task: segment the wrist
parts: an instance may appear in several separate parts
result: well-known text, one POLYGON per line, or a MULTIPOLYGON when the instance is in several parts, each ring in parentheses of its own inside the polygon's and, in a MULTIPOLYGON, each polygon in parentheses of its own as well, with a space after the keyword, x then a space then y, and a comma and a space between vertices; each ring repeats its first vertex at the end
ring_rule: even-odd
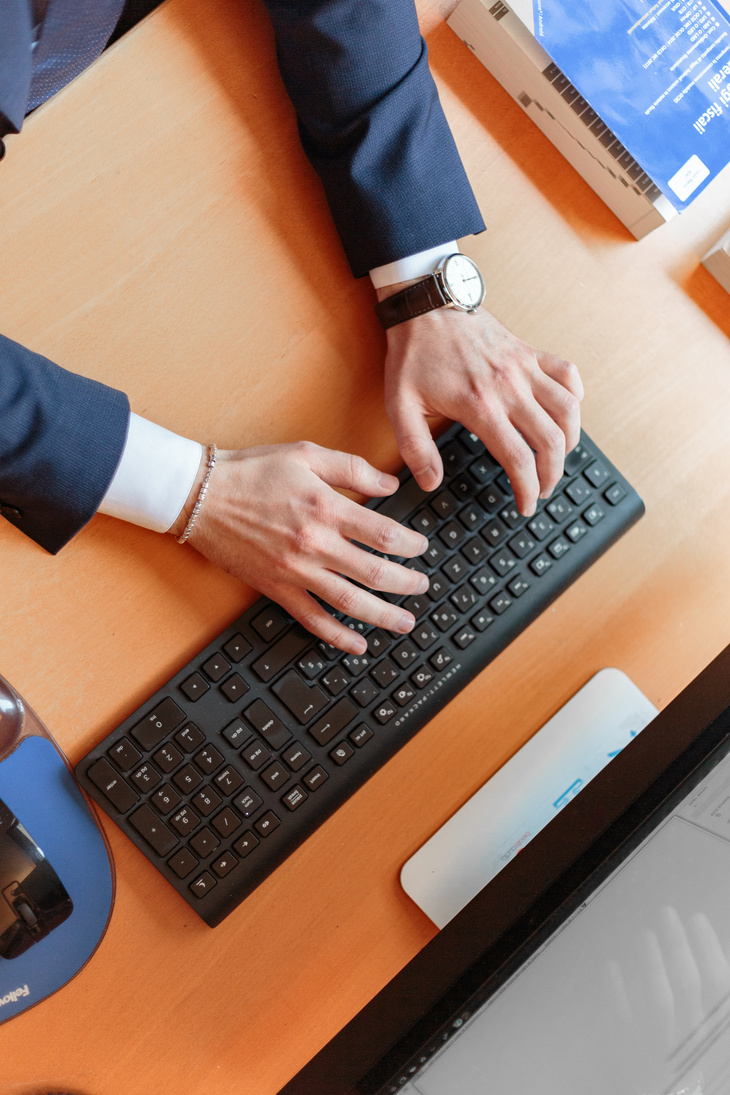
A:
POLYGON ((167 531, 177 539, 182 535, 187 527, 200 496, 204 483, 209 472, 209 448, 204 448, 202 452, 198 469, 185 502, 176 519, 167 531))
POLYGON ((423 280, 430 275, 421 275, 421 276, 379 287, 375 291, 378 302, 379 302, 410 286, 414 285, 423 280))

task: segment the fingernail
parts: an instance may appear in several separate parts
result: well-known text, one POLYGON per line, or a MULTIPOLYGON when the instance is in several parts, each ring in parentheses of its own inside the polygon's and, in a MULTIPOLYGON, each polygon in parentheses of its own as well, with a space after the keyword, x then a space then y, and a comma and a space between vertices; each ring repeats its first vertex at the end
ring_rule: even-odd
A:
POLYGON ((430 490, 430 485, 435 483, 437 477, 437 473, 434 467, 430 465, 420 470, 416 475, 418 482, 423 485, 423 489, 430 490))
POLYGON ((536 504, 532 504, 531 506, 527 508, 525 512, 525 516, 530 517, 534 515, 537 507, 536 504))
POLYGON ((428 539, 424 537, 423 540, 422 546, 417 554, 422 554, 428 550, 429 544, 428 539))
POLYGON ((394 476, 387 474, 381 474, 378 479, 378 486, 384 489, 387 489, 392 491, 396 490, 399 485, 398 479, 394 476))
POLYGON ((367 643, 365 639, 360 637, 354 641, 355 653, 359 655, 364 654, 367 649, 367 643))
POLYGON ((429 581, 428 577, 424 575, 420 584, 416 592, 419 594, 426 592, 429 586, 429 581))
POLYGON ((397 630, 403 633, 408 632, 412 629, 415 623, 415 619, 409 615, 403 614, 398 624, 397 630))

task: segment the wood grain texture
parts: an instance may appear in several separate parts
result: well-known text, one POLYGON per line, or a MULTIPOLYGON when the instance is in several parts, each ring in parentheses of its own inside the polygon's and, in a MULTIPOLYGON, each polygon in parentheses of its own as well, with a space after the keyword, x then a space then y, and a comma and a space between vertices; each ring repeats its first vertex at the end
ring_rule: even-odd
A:
MULTIPOLYGON (((437 23, 442 7, 431 1, 420 8, 441 96, 490 230, 463 244, 484 269, 494 312, 525 339, 577 361, 585 383, 584 425, 643 495, 647 516, 307 842, 219 928, 212 931, 199 922, 135 848, 108 824, 119 884, 112 924, 93 962, 58 995, 0 1029, 0 1093, 26 1095, 61 1089, 78 1095, 271 1095, 432 936, 434 929, 399 889, 398 872, 405 859, 599 667, 617 665, 662 707, 730 640, 730 299, 698 265, 700 254, 730 223, 730 178, 726 172, 680 217, 636 244, 445 25, 437 23)), ((170 0, 32 118, 0 167, 0 330, 63 364, 128 391, 135 411, 194 438, 227 447, 302 437, 359 452, 389 470, 399 462, 380 393, 383 340, 372 315, 370 286, 351 279, 319 187, 298 145, 293 114, 280 85, 266 15, 254 0, 170 0)), ((74 762, 251 602, 256 595, 167 538, 99 516, 55 559, 3 522, 0 531, 3 583, 0 670, 38 711, 74 762)))

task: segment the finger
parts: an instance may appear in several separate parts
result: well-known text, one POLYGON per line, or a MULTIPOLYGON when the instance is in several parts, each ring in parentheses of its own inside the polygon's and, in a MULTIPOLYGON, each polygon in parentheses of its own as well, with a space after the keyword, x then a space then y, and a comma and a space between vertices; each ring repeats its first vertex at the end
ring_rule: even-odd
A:
POLYGON ((466 428, 477 435, 486 446, 493 457, 501 464, 509 479, 515 498, 515 503, 519 511, 526 516, 530 516, 535 512, 540 486, 535 457, 529 444, 507 418, 503 418, 489 422, 463 421, 466 428))
POLYGON ((303 458, 315 474, 330 486, 346 489, 372 497, 378 497, 390 495, 399 487, 398 477, 380 471, 360 456, 339 451, 327 449, 309 442, 303 442, 300 446, 303 458))
POLYGON ((534 452, 540 495, 543 499, 549 497, 563 474, 566 451, 566 438, 561 428, 537 402, 533 401, 516 416, 515 424, 525 440, 534 452))
POLYGON ((401 397, 396 401, 391 401, 388 412, 401 456, 423 491, 433 491, 440 483, 443 475, 443 467, 440 454, 431 434, 426 416, 414 399, 401 397))
POLYGON ((339 622, 316 601, 306 590, 288 586, 285 590, 267 591, 267 595, 278 602, 293 618, 314 635, 329 644, 348 653, 361 656, 367 649, 367 642, 363 636, 339 622))
POLYGON ((412 558, 423 554, 428 548, 428 540, 423 534, 400 524, 391 518, 362 506, 348 499, 342 499, 342 511, 337 523, 338 530, 349 539, 364 544, 388 555, 412 558))
POLYGON ((538 351, 536 356, 542 371, 548 376, 570 392, 580 402, 584 396, 584 389, 578 369, 573 363, 544 351, 538 351))
POLYGON ((402 634, 410 632, 415 624, 415 618, 413 614, 398 605, 394 605, 351 583, 337 573, 324 571, 318 579, 317 587, 311 590, 334 608, 348 616, 383 629, 402 634))
POLYGON ((407 568, 378 554, 367 552, 352 544, 342 544, 329 569, 355 581, 370 589, 404 595, 414 595, 425 593, 429 585, 428 577, 419 571, 407 568))
POLYGON ((578 397, 573 393, 547 376, 542 376, 534 388, 534 394, 537 401, 550 418, 560 429, 564 435, 566 452, 570 452, 578 443, 580 439, 580 403, 578 397))

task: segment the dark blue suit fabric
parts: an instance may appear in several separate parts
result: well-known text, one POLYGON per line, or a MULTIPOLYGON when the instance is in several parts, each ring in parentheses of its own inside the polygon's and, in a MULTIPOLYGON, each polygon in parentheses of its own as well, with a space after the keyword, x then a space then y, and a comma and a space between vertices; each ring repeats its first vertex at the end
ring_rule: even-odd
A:
MULTIPOLYGON (((354 275, 360 276, 376 266, 485 228, 444 116, 428 66, 426 46, 420 36, 413 0, 265 0, 274 26, 281 76, 296 110, 303 147, 320 178, 354 275)), ((94 515, 113 476, 122 452, 130 417, 125 395, 65 370, 0 336, 0 513, 50 552, 57 552, 94 515)), ((29 0, 0 0, 0 111, 15 129, 20 127, 19 98, 28 95, 30 44, 29 0)))

